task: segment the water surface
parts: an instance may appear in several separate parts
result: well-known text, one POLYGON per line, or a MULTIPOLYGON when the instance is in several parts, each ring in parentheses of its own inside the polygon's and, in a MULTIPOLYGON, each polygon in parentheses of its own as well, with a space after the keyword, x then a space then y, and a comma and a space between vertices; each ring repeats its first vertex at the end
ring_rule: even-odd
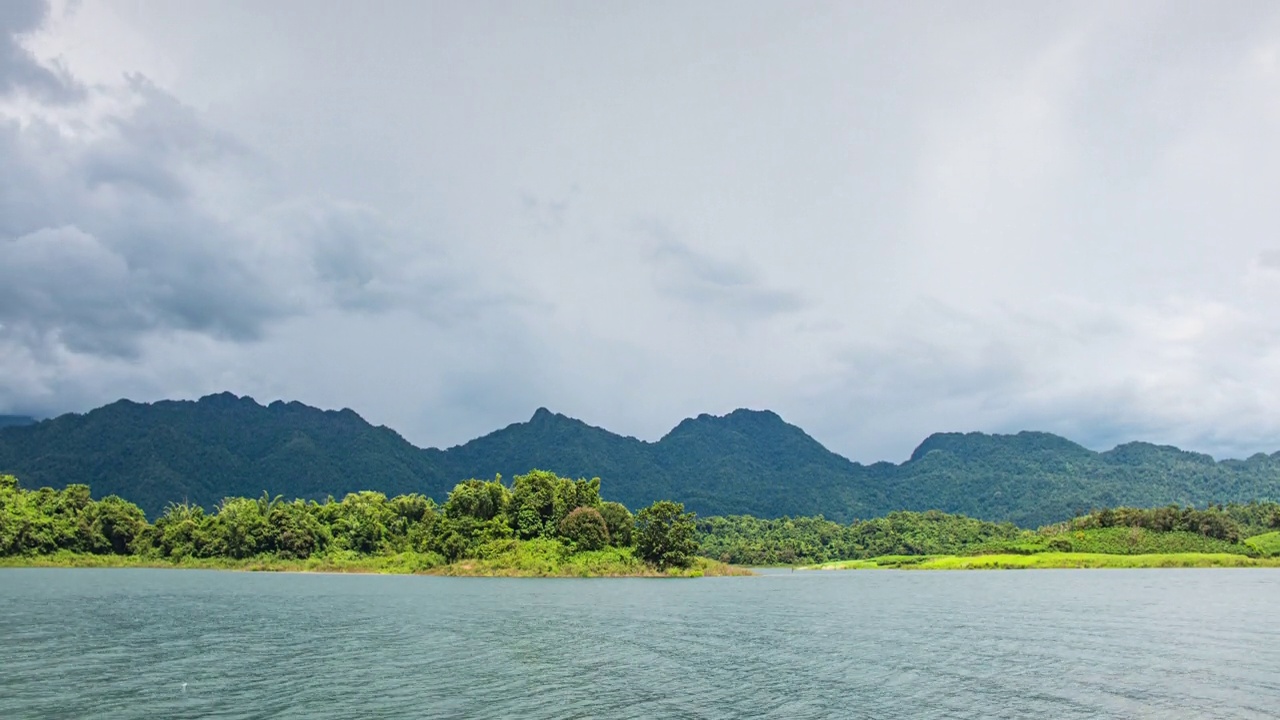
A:
POLYGON ((562 580, 267 574, 204 571, 0 569, 0 718, 741 718, 830 718, 1276 718, 1280 712, 1280 570, 1219 569, 965 572, 886 571, 777 573, 753 578, 562 580))

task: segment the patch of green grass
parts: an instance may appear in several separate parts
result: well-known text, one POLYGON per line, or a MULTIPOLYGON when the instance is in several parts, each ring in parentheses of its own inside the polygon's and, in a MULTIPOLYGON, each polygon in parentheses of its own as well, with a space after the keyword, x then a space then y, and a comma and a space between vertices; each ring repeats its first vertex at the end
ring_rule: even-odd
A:
POLYGON ((894 557, 883 563, 880 558, 811 566, 815 569, 856 569, 897 568, 933 570, 995 569, 1106 568, 1176 568, 1199 567, 1280 567, 1280 558, 1253 558, 1235 553, 1162 553, 1127 555, 1100 553, 1047 552, 1028 555, 1018 554, 993 554, 973 556, 922 556, 916 563, 901 563, 894 557))
POLYGON ((1060 549, 1050 546, 1050 537, 1030 535, 1020 539, 987 542, 972 548, 968 554, 1011 554, 1026 555, 1060 549))
POLYGON ((1273 531, 1245 539, 1243 542, 1259 554, 1260 556, 1269 558, 1276 557, 1280 557, 1280 531, 1273 531))

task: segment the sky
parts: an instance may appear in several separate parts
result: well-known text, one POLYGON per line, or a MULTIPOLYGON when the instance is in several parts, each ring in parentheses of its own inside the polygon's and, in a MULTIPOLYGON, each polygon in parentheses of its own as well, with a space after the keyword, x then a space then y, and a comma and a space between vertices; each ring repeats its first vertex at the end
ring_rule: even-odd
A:
POLYGON ((144 402, 224 391, 355 411, 423 446, 449 447, 549 408, 622 434, 655 441, 685 417, 743 408, 772 409, 835 451, 859 461, 902 460, 932 431, 1055 431, 1096 450, 1139 439, 1232 457, 1280 450, 1280 7, 1274 2, 474 2, 0 1, 0 412, 46 417, 127 398, 144 402))

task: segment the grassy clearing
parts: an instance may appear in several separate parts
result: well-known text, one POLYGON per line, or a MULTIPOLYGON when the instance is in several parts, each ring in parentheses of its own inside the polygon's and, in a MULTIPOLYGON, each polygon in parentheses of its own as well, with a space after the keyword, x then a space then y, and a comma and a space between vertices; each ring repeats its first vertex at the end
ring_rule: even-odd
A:
POLYGON ((187 558, 179 560, 141 556, 97 555, 62 552, 48 555, 0 557, 0 567, 117 568, 151 568, 229 570, 265 572, 367 573, 380 574, 426 574, 450 576, 511 577, 689 577, 753 575, 750 570, 698 557, 692 567, 661 572, 633 557, 629 549, 610 548, 593 552, 569 553, 556 541, 536 540, 523 542, 509 541, 487 549, 487 557, 444 564, 439 556, 431 553, 404 553, 392 555, 361 555, 341 552, 300 560, 261 557, 238 560, 225 558, 187 558))
POLYGON ((1137 568, 1248 567, 1280 567, 1280 558, 1252 558, 1234 553, 1161 553, 1130 555, 1068 552, 1045 552, 1034 554, 998 554, 971 556, 920 556, 913 562, 903 562, 902 556, 894 556, 823 564, 806 568, 831 570, 854 569, 880 569, 887 568, 937 570, 995 569, 1137 568))
POLYGON ((1245 539, 1243 542, 1263 557, 1273 558, 1280 557, 1280 531, 1273 531, 1245 539))

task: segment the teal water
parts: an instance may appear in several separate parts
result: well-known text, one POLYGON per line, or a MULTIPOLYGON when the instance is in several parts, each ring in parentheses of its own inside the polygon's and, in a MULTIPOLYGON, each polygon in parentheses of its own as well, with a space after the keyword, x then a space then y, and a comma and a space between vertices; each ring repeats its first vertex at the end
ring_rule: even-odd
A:
POLYGON ((779 573, 760 577, 687 580, 550 580, 270 574, 164 570, 21 570, 0 570, 0 718, 710 718, 1276 718, 1280 712, 1280 570, 1206 570, 779 573))

